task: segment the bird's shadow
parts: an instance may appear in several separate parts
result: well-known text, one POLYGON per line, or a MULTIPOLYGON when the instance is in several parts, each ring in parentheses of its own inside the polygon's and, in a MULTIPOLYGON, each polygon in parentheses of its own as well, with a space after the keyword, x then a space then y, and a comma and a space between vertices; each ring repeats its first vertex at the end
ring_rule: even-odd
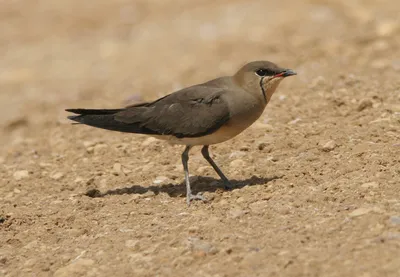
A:
MULTIPOLYGON (((109 190, 105 192, 100 192, 99 190, 95 189, 88 190, 85 195, 93 198, 104 197, 110 195, 137 194, 144 194, 150 191, 154 192, 154 194, 167 193, 171 197, 184 197, 186 194, 186 187, 185 182, 182 182, 178 185, 172 183, 161 185, 145 187, 137 185, 109 190)), ((191 179, 191 187, 194 193, 199 192, 214 192, 218 190, 224 189, 224 184, 221 180, 210 177, 193 176, 191 179)), ((277 179, 281 179, 284 176, 275 176, 267 178, 263 177, 253 176, 252 177, 244 180, 231 180, 231 189, 239 189, 248 186, 261 185, 277 179)))

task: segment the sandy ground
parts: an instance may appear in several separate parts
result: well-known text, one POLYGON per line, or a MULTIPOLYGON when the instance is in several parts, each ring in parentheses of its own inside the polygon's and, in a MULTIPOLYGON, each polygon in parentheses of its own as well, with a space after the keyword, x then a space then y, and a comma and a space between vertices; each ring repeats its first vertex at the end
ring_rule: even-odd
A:
POLYGON ((0 2, 0 131, 0 276, 353 276, 357 277, 400 276, 400 3, 396 0, 322 1, 254 1, 164 0, 140 1, 17 0, 0 2), (224 191, 222 184, 196 148, 191 153, 190 166, 195 193, 202 190, 210 202, 186 206, 180 155, 183 148, 142 136, 116 133, 83 126, 69 125, 64 108, 79 107, 110 108, 159 97, 180 88, 232 73, 247 61, 266 59, 296 70, 300 74, 284 81, 259 121, 235 139, 211 148, 212 156, 235 185, 233 191, 224 191))

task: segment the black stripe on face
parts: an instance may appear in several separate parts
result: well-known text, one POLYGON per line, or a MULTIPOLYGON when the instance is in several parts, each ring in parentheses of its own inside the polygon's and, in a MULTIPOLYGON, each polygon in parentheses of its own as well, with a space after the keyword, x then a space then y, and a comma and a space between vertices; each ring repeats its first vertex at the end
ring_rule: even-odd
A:
POLYGON ((260 85, 263 95, 265 103, 266 101, 267 103, 266 93, 263 86, 263 81, 265 77, 262 77, 260 81, 260 85))

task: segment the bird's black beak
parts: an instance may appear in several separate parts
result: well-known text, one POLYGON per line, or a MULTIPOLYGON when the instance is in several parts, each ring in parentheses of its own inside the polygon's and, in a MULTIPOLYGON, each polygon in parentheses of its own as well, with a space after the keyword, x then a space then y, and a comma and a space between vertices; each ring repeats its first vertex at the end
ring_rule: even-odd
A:
POLYGON ((281 76, 286 77, 296 75, 298 74, 293 70, 289 69, 287 69, 283 72, 282 73, 283 75, 281 76))
POLYGON ((293 70, 290 69, 286 69, 284 70, 280 73, 277 74, 273 77, 287 77, 295 75, 297 75, 297 73, 293 70))

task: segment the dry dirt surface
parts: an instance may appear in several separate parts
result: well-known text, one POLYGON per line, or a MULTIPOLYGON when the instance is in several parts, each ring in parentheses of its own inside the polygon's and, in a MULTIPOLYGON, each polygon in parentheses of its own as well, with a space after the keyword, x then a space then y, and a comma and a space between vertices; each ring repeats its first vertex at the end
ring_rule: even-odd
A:
POLYGON ((0 276, 219 276, 348 276, 363 277, 400 276, 400 5, 398 0, 323 1, 165 0, 137 1, 16 0, 0 2, 0 179, 0 276), (180 88, 232 73, 247 61, 266 59, 296 70, 298 75, 285 80, 260 119, 244 133, 225 143, 211 147, 211 154, 234 184, 234 190, 226 191, 215 173, 202 158, 198 147, 192 150, 189 163, 194 192, 203 191, 209 202, 195 202, 187 208, 180 156, 183 148, 140 135, 121 134, 80 125, 71 125, 64 109, 76 107, 109 108, 155 99, 180 88))

